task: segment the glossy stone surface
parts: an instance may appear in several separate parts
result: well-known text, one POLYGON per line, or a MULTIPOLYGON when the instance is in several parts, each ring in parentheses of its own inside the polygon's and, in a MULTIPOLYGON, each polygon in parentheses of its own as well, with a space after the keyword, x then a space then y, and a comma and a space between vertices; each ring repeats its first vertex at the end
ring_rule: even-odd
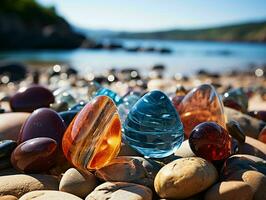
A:
POLYGON ((129 113, 124 124, 124 138, 126 142, 142 154, 147 157, 161 158, 166 157, 174 153, 181 144, 183 140, 184 136, 183 126, 176 111, 168 97, 160 91, 152 91, 143 96, 133 107, 129 113))
POLYGON ((236 89, 232 89, 225 93, 224 96, 223 101, 225 105, 232 108, 235 108, 229 105, 233 103, 232 102, 237 105, 240 106, 240 110, 245 113, 247 111, 248 105, 248 97, 243 88, 238 88, 236 89))
POLYGON ((62 139, 62 138, 66 128, 63 120, 56 112, 50 109, 46 108, 41 108, 36 110, 32 113, 24 124, 20 132, 19 136, 18 143, 21 143, 25 141, 33 138, 42 137, 48 137, 54 139, 60 146, 62 139))
POLYGON ((264 143, 266 144, 266 127, 264 127, 261 131, 258 137, 258 141, 259 140, 264 143))
POLYGON ((245 141, 245 137, 246 137, 238 122, 233 120, 230 120, 226 125, 227 130, 230 135, 238 141, 242 143, 246 142, 245 141))
POLYGON ((16 148, 17 144, 15 141, 11 140, 4 140, 0 141, 0 158, 7 157, 9 157, 14 149, 16 148))
POLYGON ((181 120, 184 126, 185 133, 188 138, 193 128, 199 124, 203 122, 210 121, 218 123, 221 126, 225 128, 226 127, 226 123, 223 106, 222 102, 220 100, 218 95, 215 90, 213 86, 206 84, 204 84, 190 91, 184 98, 178 107, 181 120))
POLYGON ((59 114, 62 119, 64 120, 66 127, 67 127, 69 126, 71 122, 79 111, 63 111, 65 112, 60 112, 59 114))
POLYGON ((22 171, 28 173, 33 173, 45 171, 47 170, 55 163, 57 150, 57 145, 56 141, 50 138, 44 137, 38 137, 40 138, 35 138, 24 142, 17 146, 17 147, 13 152, 11 158, 11 160, 13 167, 20 171, 22 171))
POLYGON ((191 133, 190 137, 189 138, 189 144, 192 150, 195 154, 195 155, 206 159, 207 160, 211 161, 222 160, 229 157, 230 156, 232 152, 231 147, 232 149, 232 144, 231 139, 227 131, 223 128, 217 124, 213 122, 204 122, 195 127, 191 133))
POLYGON ((123 101, 122 99, 118 94, 111 90, 107 88, 102 88, 98 90, 95 94, 95 96, 99 96, 103 95, 107 96, 112 99, 115 103, 117 105, 121 104, 123 101))
POLYGON ((118 153, 120 149, 121 141, 121 125, 117 109, 113 101, 109 97, 105 96, 99 96, 85 106, 79 113, 71 123, 65 133, 63 139, 62 145, 64 154, 69 161, 76 167, 82 170, 93 169, 98 169, 108 164, 118 153))
POLYGON ((123 99, 123 103, 118 106, 118 110, 122 124, 124 122, 129 112, 134 105, 140 98, 140 96, 136 94, 132 93, 130 93, 130 94, 124 97, 123 99))
POLYGON ((50 104, 54 102, 54 97, 51 91, 50 91, 46 88, 39 85, 34 85, 27 88, 21 88, 10 100, 10 106, 13 111, 18 112, 32 112, 36 109, 43 107, 49 107, 50 104))
POLYGON ((259 111, 252 111, 248 112, 249 115, 265 122, 266 122, 266 110, 261 110, 259 111))

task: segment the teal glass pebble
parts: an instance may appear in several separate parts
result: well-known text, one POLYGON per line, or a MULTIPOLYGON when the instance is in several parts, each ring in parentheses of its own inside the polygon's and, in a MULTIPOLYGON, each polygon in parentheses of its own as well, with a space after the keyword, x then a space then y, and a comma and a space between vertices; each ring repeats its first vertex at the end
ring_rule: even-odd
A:
POLYGON ((133 92, 131 93, 130 93, 124 97, 123 98, 123 103, 118 106, 118 110, 121 122, 124 123, 125 120, 129 112, 136 102, 141 98, 140 95, 137 94, 133 92))
POLYGON ((103 88, 99 89, 96 93, 95 96, 100 96, 104 95, 109 97, 114 101, 116 105, 118 105, 124 102, 123 101, 122 99, 118 94, 111 90, 107 88, 103 88))
POLYGON ((148 93, 141 98, 137 102, 130 111, 127 117, 123 126, 124 130, 123 136, 125 141, 131 146, 146 157, 155 158, 163 158, 171 155, 178 149, 182 142, 184 138, 184 133, 183 126, 178 114, 175 109, 170 100, 163 92, 159 91, 153 91, 148 93))
POLYGON ((82 100, 83 101, 81 101, 70 108, 67 110, 72 111, 78 111, 82 110, 84 106, 85 106, 87 102, 86 102, 82 100))

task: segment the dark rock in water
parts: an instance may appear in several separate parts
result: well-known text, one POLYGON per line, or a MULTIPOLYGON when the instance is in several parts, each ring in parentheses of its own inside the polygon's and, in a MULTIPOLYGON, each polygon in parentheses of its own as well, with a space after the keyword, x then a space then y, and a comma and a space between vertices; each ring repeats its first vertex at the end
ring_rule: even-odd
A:
POLYGON ((21 88, 10 100, 10 106, 14 112, 32 112, 36 109, 43 107, 49 107, 50 104, 54 102, 54 97, 51 91, 46 88, 39 85, 34 85, 27 88, 21 88))
POLYGON ((164 65, 158 64, 159 65, 154 65, 152 68, 152 70, 164 71, 166 68, 164 65))
POLYGON ((9 77, 9 81, 11 82, 18 81, 22 80, 26 78, 27 72, 26 66, 22 65, 24 64, 14 63, 0 63, 0 76, 1 76, 5 75, 9 77))
POLYGON ((168 48, 161 48, 156 50, 158 51, 158 52, 162 54, 168 54, 172 53, 172 50, 168 48))

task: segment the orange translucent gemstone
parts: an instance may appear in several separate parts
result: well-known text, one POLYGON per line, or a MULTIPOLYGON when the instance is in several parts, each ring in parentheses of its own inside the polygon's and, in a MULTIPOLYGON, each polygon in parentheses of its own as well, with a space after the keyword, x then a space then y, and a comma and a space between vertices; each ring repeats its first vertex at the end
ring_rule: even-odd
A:
POLYGON ((83 170, 89 169, 98 169, 103 167, 109 163, 119 152, 121 143, 121 125, 117 109, 113 101, 109 97, 105 96, 99 96, 85 106, 73 120, 66 131, 64 135, 62 145, 63 151, 67 159, 76 167, 83 170))
POLYGON ((179 114, 184 127, 185 134, 187 139, 191 133, 194 127, 201 123, 210 121, 215 122, 221 126, 226 129, 226 121, 224 113, 223 105, 214 87, 208 84, 203 84, 189 92, 184 98, 181 102, 178 107, 179 114))
POLYGON ((264 143, 266 144, 266 127, 264 127, 261 131, 259 135, 258 140, 259 140, 264 143))

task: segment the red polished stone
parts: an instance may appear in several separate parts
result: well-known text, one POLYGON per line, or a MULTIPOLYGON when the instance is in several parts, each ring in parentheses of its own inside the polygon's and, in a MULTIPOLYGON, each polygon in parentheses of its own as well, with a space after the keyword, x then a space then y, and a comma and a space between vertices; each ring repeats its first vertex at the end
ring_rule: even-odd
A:
POLYGON ((27 173, 33 173, 45 171, 51 168, 55 162, 56 161, 57 145, 56 141, 50 138, 42 137, 38 138, 36 138, 29 140, 28 140, 20 144, 13 152, 11 156, 11 162, 14 168, 15 168, 20 171, 27 173))
POLYGON ((10 106, 13 111, 18 112, 32 112, 36 109, 43 107, 49 107, 50 104, 54 102, 54 97, 51 91, 44 87, 39 85, 34 85, 27 88, 25 87, 21 88, 10 100, 10 106))
POLYGON ((264 143, 266 144, 266 125, 261 131, 259 135, 258 140, 259 140, 264 143))
POLYGON ((194 127, 201 123, 209 121, 218 123, 222 127, 226 128, 226 121, 224 113, 223 105, 215 89, 212 85, 204 84, 190 91, 184 98, 181 102, 178 107, 178 111, 181 120, 183 124, 186 137, 188 138, 190 134, 194 127))
POLYGON ((54 111, 50 109, 46 108, 42 108, 35 110, 28 118, 25 123, 24 123, 19 135, 18 143, 21 143, 27 140, 39 137, 48 137, 54 139, 61 147, 61 143, 64 132, 66 128, 63 119, 54 111))
POLYGON ((189 138, 189 143, 192 150, 197 156, 204 158, 207 160, 212 161, 222 160, 230 156, 232 152, 232 141, 227 131, 216 123, 212 122, 205 122, 200 124, 193 129, 189 138))
POLYGON ((248 112, 249 115, 265 122, 266 122, 266 110, 261 110, 259 111, 252 111, 248 112))

